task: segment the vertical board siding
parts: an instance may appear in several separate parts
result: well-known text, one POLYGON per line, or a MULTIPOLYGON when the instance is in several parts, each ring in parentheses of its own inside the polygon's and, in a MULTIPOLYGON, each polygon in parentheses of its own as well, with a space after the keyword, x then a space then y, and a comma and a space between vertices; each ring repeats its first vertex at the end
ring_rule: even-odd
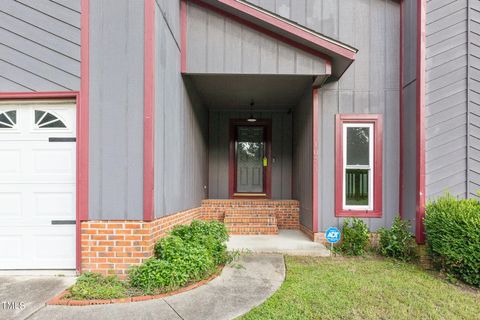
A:
MULTIPOLYGON (((229 199, 229 193, 228 182, 229 176, 228 166, 229 164, 229 123, 230 119, 245 119, 251 114, 247 111, 210 110, 209 133, 209 198, 216 199, 229 199)), ((292 115, 286 111, 262 111, 253 113, 255 117, 261 119, 272 119, 272 156, 276 160, 271 164, 272 168, 271 176, 272 182, 272 199, 291 199, 292 195, 292 115)))
POLYGON ((416 179, 416 169, 417 163, 416 152, 417 150, 416 145, 417 141, 416 134, 416 116, 417 112, 416 97, 416 67, 417 63, 416 59, 417 53, 417 0, 403 0, 403 34, 404 38, 403 43, 403 67, 402 92, 403 98, 402 123, 402 142, 403 152, 401 161, 403 166, 402 175, 402 202, 403 218, 410 221, 414 232, 416 216, 416 192, 417 188, 416 179))
POLYGON ((343 219, 335 217, 334 198, 335 178, 334 174, 335 162, 334 152, 335 144, 335 114, 341 113, 374 114, 382 114, 384 123, 383 140, 383 214, 381 218, 369 218, 364 220, 372 231, 384 226, 390 226, 394 218, 399 212, 399 143, 400 139, 399 132, 399 72, 400 68, 399 59, 399 43, 400 10, 398 2, 381 0, 369 1, 319 1, 322 5, 313 5, 307 12, 307 24, 319 31, 355 46, 359 51, 356 60, 338 82, 327 84, 319 89, 319 126, 318 130, 319 152, 318 194, 319 208, 319 230, 323 231, 332 226, 341 226, 343 219))
POLYGON ((441 195, 446 191, 456 196, 467 197, 467 185, 466 181, 467 169, 467 54, 468 47, 467 40, 468 35, 467 28, 467 0, 427 1, 426 74, 426 122, 425 126, 426 134, 426 197, 432 199, 441 195))
POLYGON ((66 1, 58 2, 43 0, 2 0, 0 8, 0 92, 14 91, 19 92, 42 91, 64 91, 79 90, 80 84, 80 14, 79 1, 66 1))
MULTIPOLYGON (((344 1, 318 0, 294 0, 274 1, 256 0, 251 2, 332 38, 349 44, 359 49, 356 60, 338 82, 329 83, 319 89, 319 128, 318 132, 319 150, 319 186, 318 190, 319 208, 319 230, 324 230, 330 226, 339 226, 343 221, 334 217, 334 169, 335 165, 334 152, 334 116, 338 113, 376 113, 383 114, 384 126, 384 146, 383 217, 379 219, 365 219, 372 231, 384 226, 389 226, 399 211, 399 168, 400 164, 399 153, 399 97, 400 85, 399 81, 400 39, 399 29, 400 23, 400 6, 397 0, 366 0, 344 1)), ((407 59, 415 62, 415 47, 409 45, 407 59)), ((416 67, 409 64, 407 79, 413 79, 416 67)), ((405 0, 409 11, 415 10, 416 2, 412 0, 405 0)), ((407 32, 415 34, 415 26, 410 23, 407 32)), ((414 44, 413 40, 409 44, 414 44)))
POLYGON ((467 174, 468 180, 468 197, 479 197, 480 185, 480 1, 469 1, 470 6, 469 11, 469 31, 468 54, 468 118, 468 170, 467 174))
POLYGON ((216 74, 220 73, 267 74, 290 74, 321 75, 326 73, 326 67, 324 61, 318 57, 293 47, 241 24, 231 19, 189 2, 187 9, 187 73, 211 73, 216 74))
POLYGON ((90 219, 143 219, 143 92, 144 22, 143 18, 144 12, 143 2, 123 0, 90 1, 90 134, 89 207, 90 219))
POLYGON ((189 78, 182 78, 180 71, 180 47, 174 32, 178 27, 179 20, 164 14, 169 10, 173 10, 169 1, 157 1, 155 17, 155 63, 156 67, 155 76, 155 153, 154 204, 155 214, 157 218, 195 207, 200 206, 201 201, 207 197, 208 167, 208 110, 204 108, 189 78))
MULTIPOLYGON (((312 133, 313 127, 312 89, 308 88, 299 103, 294 109, 293 116, 293 165, 292 167, 293 181, 292 197, 300 202, 300 223, 309 229, 313 231, 313 204, 312 200, 313 196, 312 172, 313 164, 313 138, 312 133)), ((320 164, 319 168, 322 168, 320 164)))

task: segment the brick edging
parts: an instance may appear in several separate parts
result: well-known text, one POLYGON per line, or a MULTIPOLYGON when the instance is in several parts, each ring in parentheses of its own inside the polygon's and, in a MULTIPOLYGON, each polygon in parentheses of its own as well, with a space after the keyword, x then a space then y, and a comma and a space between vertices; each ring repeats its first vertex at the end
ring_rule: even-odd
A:
POLYGON ((46 302, 46 305, 80 306, 108 304, 126 303, 143 301, 163 298, 179 294, 188 291, 192 290, 206 284, 214 279, 220 275, 224 265, 218 269, 216 273, 212 275, 208 278, 197 282, 185 287, 183 287, 174 291, 156 295, 152 295, 129 297, 125 298, 111 299, 100 299, 80 300, 62 299, 65 295, 69 293, 68 289, 62 292, 50 300, 46 302))

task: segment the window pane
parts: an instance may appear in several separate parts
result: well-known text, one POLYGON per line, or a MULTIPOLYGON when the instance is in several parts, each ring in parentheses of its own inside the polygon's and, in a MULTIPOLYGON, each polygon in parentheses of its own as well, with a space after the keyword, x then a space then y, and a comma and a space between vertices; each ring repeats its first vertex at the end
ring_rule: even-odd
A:
POLYGON ((370 128, 366 127, 347 127, 347 135, 346 139, 347 149, 347 165, 369 165, 369 146, 370 132, 370 128))
POLYGON ((369 181, 369 170, 365 169, 346 169, 345 186, 345 205, 355 205, 368 206, 369 181))
POLYGON ((7 111, 6 113, 8 116, 13 122, 13 124, 16 124, 16 111, 14 110, 10 111, 7 111))
POLYGON ((41 125, 46 123, 57 119, 58 118, 54 115, 50 113, 47 113, 43 118, 38 124, 41 126, 41 125))
POLYGON ((38 126, 41 128, 64 128, 66 127, 64 123, 62 121, 58 120, 53 122, 43 125, 38 126))
POLYGON ((236 161, 237 169, 237 192, 251 192, 256 193, 264 191, 263 181, 264 169, 262 161, 264 154, 264 128, 256 126, 239 126, 237 129, 237 139, 236 143, 237 157, 236 161))
POLYGON ((8 119, 4 113, 1 113, 0 116, 0 122, 2 122, 6 124, 10 124, 13 125, 13 123, 8 119))
POLYGON ((35 111, 35 121, 36 125, 38 123, 40 119, 45 113, 44 111, 36 110, 35 111))

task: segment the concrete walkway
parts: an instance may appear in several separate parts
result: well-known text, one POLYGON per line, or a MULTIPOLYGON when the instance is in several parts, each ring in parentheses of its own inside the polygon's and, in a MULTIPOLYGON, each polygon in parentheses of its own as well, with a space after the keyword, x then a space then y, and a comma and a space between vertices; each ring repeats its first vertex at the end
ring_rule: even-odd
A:
POLYGON ((256 253, 277 253, 293 255, 312 256, 330 256, 330 251, 326 249, 323 244, 311 241, 304 233, 298 230, 279 230, 279 235, 232 235, 227 245, 229 250, 233 250, 250 251, 256 253))
POLYGON ((0 276, 0 319, 4 320, 25 319, 33 313, 45 306, 45 302, 72 285, 75 281, 75 277, 45 276, 0 276))
POLYGON ((248 254, 241 257, 230 266, 225 267, 221 275, 205 285, 184 293, 162 299, 120 304, 75 307, 61 306, 46 306, 27 318, 33 320, 54 320, 61 319, 90 320, 99 319, 106 320, 110 319, 121 320, 142 319, 173 320, 182 319, 186 320, 233 319, 247 312, 254 307, 260 304, 273 294, 281 285, 285 276, 284 256, 276 254, 248 254))

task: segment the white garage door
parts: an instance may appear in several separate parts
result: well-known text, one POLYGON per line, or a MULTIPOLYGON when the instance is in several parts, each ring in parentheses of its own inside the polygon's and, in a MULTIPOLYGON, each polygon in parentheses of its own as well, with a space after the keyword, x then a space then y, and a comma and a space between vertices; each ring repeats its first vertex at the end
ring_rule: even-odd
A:
POLYGON ((0 269, 75 269, 75 264, 76 150, 75 135, 76 131, 75 114, 75 106, 73 102, 25 101, 21 102, 1 102, 0 107, 0 269))

